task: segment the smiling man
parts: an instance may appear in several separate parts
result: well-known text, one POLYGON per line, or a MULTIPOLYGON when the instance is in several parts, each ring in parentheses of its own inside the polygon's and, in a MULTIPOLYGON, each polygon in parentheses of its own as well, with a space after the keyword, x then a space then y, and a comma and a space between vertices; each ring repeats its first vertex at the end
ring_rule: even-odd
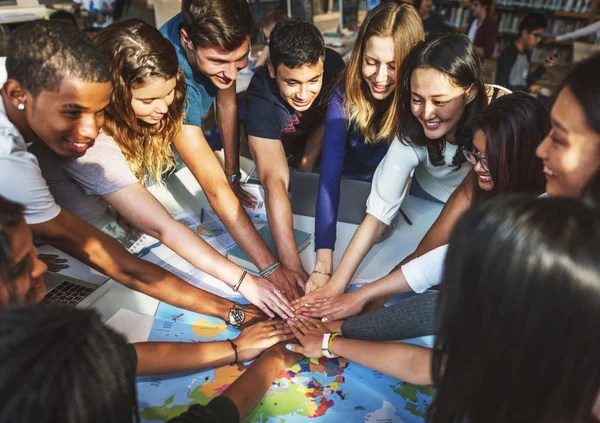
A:
POLYGON ((269 44, 270 56, 266 66, 261 67, 253 77, 246 94, 246 124, 251 152, 256 163, 260 178, 265 190, 268 221, 282 265, 304 274, 294 239, 291 206, 287 195, 290 177, 289 166, 308 173, 312 170, 320 154, 324 127, 324 112, 321 102, 323 89, 344 66, 342 59, 337 53, 324 47, 323 39, 318 29, 308 22, 293 19, 277 24, 272 31, 269 44))
POLYGON ((173 141, 178 153, 201 186, 212 207, 236 242, 266 278, 284 292, 289 299, 299 298, 298 286, 303 287, 305 279, 302 275, 280 265, 251 222, 242 205, 253 207, 256 200, 240 187, 239 154, 239 127, 236 90, 236 81, 239 71, 247 66, 250 47, 250 37, 253 27, 252 15, 247 0, 182 0, 182 11, 166 23, 159 31, 175 46, 180 67, 184 72, 187 85, 185 118, 183 129, 173 141), (225 152, 225 175, 204 135, 201 121, 216 99, 217 120, 222 136, 225 152))
MULTIPOLYGON (((84 154, 94 143, 104 122, 104 110, 109 103, 112 89, 110 74, 104 56, 95 48, 86 34, 67 24, 55 21, 37 21, 23 25, 10 35, 11 48, 6 59, 7 80, 1 87, 0 118, 0 195, 11 201, 23 204, 25 221, 35 236, 68 253, 126 286, 172 305, 221 318, 232 324, 239 324, 239 307, 232 302, 192 286, 164 269, 130 254, 118 241, 59 207, 51 194, 36 157, 27 150, 28 146, 46 146, 57 156, 66 160, 84 154)), ((246 324, 257 318, 262 318, 260 311, 252 306, 243 306, 243 317, 246 324)))

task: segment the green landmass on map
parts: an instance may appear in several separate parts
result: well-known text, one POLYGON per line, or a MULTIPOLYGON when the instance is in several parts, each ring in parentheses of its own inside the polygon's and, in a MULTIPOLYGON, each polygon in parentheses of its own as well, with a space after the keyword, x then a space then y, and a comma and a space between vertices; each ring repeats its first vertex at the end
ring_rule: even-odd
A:
POLYGON ((419 401, 418 394, 432 398, 435 396, 436 392, 435 388, 431 386, 425 386, 415 385, 404 382, 399 382, 394 385, 390 385, 394 392, 400 396, 406 401, 405 410, 416 416, 424 418, 426 417, 426 411, 427 411, 419 401))

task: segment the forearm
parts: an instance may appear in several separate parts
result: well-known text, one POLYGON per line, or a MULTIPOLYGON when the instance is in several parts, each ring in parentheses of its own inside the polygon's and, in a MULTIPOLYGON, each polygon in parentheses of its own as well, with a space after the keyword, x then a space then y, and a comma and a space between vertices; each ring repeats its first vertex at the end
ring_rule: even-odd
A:
POLYGON ((306 172, 311 172, 315 165, 321 153, 323 140, 324 128, 324 123, 321 123, 316 129, 309 134, 303 155, 300 163, 299 170, 306 172))
POLYGON ((52 245, 64 251, 126 286, 160 300, 178 307, 222 318, 226 318, 232 303, 229 301, 190 285, 161 267, 133 256, 118 241, 79 219, 74 217, 63 210, 54 220, 38 225, 32 225, 32 229, 35 234, 52 245))
POLYGON ((268 222, 281 263, 286 267, 292 269, 297 269, 302 267, 294 236, 293 225, 293 216, 290 203, 287 194, 287 186, 281 181, 277 180, 263 181, 265 189, 265 201, 267 212, 268 222))
POLYGON ((240 420, 244 421, 247 416, 251 413, 261 399, 262 399, 280 370, 284 368, 282 361, 277 356, 268 353, 264 353, 221 395, 229 399, 236 405, 240 415, 240 420))
POLYGON ((219 217, 229 233, 242 250, 259 269, 264 269, 276 262, 276 258, 267 246, 252 223, 246 212, 237 198, 226 183, 224 181, 220 188, 213 185, 207 193, 207 197, 212 208, 219 217))
POLYGON ((216 341, 214 342, 199 343, 167 342, 146 342, 133 344, 136 350, 138 362, 136 372, 137 377, 138 376, 185 372, 195 370, 217 367, 233 362, 235 359, 235 354, 229 342, 225 341, 216 341))
POLYGON ((342 291, 346 288, 360 264, 377 240, 383 233, 387 226, 372 215, 368 214, 358 228, 343 256, 341 261, 329 283, 332 284, 342 291))
POLYGON ((225 174, 232 175, 240 171, 239 160, 239 149, 240 145, 239 130, 239 125, 237 99, 235 92, 235 82, 234 85, 234 90, 230 92, 231 88, 225 93, 217 93, 217 121, 221 134, 225 156, 225 174))
POLYGON ((376 281, 366 284, 357 291, 365 301, 365 303, 372 301, 379 298, 393 295, 404 292, 410 291, 411 289, 406 280, 401 269, 393 271, 384 277, 376 281))
POLYGON ((407 382, 420 385, 428 385, 432 384, 431 370, 432 350, 419 346, 408 344, 386 343, 355 340, 336 337, 331 346, 331 352, 375 370, 392 376, 407 382))
POLYGON ((333 250, 329 249, 318 249, 316 252, 316 256, 315 271, 332 274, 333 270, 333 250))
POLYGON ((275 258, 252 224, 248 216, 238 199, 229 186, 218 162, 204 138, 200 128, 184 126, 183 135, 178 137, 174 142, 183 160, 202 188, 211 206, 238 245, 257 266, 262 269, 272 264, 275 258), (203 156, 202 161, 198 160, 198 156, 203 156))
POLYGON ((180 256, 196 267, 210 275, 224 282, 230 286, 234 286, 239 278, 242 271, 239 267, 227 259, 214 249, 197 234, 186 226, 179 222, 172 220, 172 224, 169 224, 159 236, 160 241, 180 256))

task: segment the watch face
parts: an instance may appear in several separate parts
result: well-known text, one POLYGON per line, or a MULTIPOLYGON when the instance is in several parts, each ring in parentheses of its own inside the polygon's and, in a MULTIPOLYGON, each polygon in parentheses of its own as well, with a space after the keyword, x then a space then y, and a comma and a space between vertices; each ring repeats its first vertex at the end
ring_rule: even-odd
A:
POLYGON ((229 316, 228 321, 231 325, 236 326, 238 326, 242 324, 244 320, 245 316, 245 314, 243 308, 237 304, 232 307, 232 308, 229 313, 229 316))

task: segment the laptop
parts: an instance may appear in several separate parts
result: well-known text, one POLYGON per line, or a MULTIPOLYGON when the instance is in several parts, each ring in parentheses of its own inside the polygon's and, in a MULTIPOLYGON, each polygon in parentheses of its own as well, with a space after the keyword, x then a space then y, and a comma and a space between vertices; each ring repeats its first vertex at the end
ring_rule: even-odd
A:
MULTIPOLYGON (((366 215, 366 202, 371 190, 371 183, 363 181, 347 179, 342 178, 340 188, 340 197, 337 221, 346 223, 359 224, 363 221, 366 215)), ((308 173, 294 171, 290 171, 290 197, 292 212, 296 214, 313 217, 315 216, 320 174, 308 173)))
POLYGON ((93 269, 71 256, 49 245, 44 245, 38 248, 38 253, 43 254, 55 254, 67 259, 68 268, 57 273, 47 272, 43 275, 47 290, 46 295, 42 303, 47 304, 49 303, 66 305, 79 308, 86 308, 94 303, 101 297, 114 285, 114 281, 101 273, 93 269))

